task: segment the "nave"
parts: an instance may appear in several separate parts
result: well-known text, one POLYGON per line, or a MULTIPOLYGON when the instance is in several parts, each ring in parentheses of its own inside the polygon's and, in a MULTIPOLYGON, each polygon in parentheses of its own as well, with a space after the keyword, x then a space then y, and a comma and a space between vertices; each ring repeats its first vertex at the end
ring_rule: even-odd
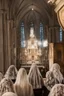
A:
POLYGON ((64 0, 0 0, 0 96, 64 96, 64 0))
POLYGON ((32 64, 28 74, 27 73, 25 69, 24 68, 20 68, 18 71, 17 68, 13 65, 9 66, 9 67, 6 72, 4 76, 0 71, 0 96, 64 96, 64 78, 61 72, 60 71, 60 66, 56 63, 54 63, 50 70, 46 73, 46 78, 43 78, 41 74, 37 65, 36 64, 32 64))

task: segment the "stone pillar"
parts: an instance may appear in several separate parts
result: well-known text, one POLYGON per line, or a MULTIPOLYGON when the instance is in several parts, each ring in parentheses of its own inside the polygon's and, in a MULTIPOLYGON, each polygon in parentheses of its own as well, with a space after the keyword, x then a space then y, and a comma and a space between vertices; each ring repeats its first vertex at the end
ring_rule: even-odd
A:
POLYGON ((4 56, 3 43, 3 35, 4 33, 3 26, 4 25, 3 22, 4 15, 1 9, 0 12, 0 71, 4 73, 4 56))
POLYGON ((12 40, 11 35, 11 20, 9 20, 7 21, 8 27, 8 58, 9 62, 8 66, 12 65, 11 64, 11 38, 12 40))
POLYGON ((54 62, 54 43, 49 43, 49 71, 51 67, 54 62))
POLYGON ((49 28, 49 42, 52 42, 52 30, 53 29, 49 28))
POLYGON ((17 38, 15 37, 17 36, 16 33, 16 27, 12 28, 12 45, 11 54, 12 52, 11 57, 12 58, 11 63, 14 65, 16 65, 16 48, 17 50, 16 42, 17 38))

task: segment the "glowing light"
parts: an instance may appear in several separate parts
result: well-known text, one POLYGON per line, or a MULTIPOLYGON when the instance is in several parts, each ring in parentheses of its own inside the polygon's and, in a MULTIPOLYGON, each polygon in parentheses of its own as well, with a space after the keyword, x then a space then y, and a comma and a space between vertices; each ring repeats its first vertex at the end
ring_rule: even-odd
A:
POLYGON ((43 42, 43 47, 47 47, 48 46, 48 42, 49 41, 45 40, 43 42))
POLYGON ((32 7, 32 12, 34 10, 32 7))
POLYGON ((30 30, 30 37, 33 37, 31 38, 35 37, 34 34, 34 29, 32 27, 30 30))
POLYGON ((23 46, 26 47, 26 41, 22 41, 23 46))
POLYGON ((42 45, 41 41, 38 41, 38 45, 41 46, 42 45))

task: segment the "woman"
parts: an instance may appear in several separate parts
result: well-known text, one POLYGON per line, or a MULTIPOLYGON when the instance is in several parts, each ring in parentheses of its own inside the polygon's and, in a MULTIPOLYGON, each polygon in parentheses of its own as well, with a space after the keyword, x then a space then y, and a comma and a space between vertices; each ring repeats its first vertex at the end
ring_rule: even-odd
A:
POLYGON ((25 69, 24 68, 20 68, 22 69, 19 69, 17 76, 16 81, 14 85, 15 93, 19 96, 33 96, 33 90, 31 85, 28 80, 27 75, 27 73, 25 69))
POLYGON ((16 96, 18 95, 12 92, 7 92, 2 95, 3 96, 16 96))
POLYGON ((54 63, 51 68, 50 71, 53 72, 54 77, 58 83, 62 83, 63 81, 63 76, 61 72, 60 73, 60 68, 59 64, 55 63, 54 63))
POLYGON ((48 95, 48 91, 44 85, 43 79, 37 66, 38 65, 33 64, 30 69, 28 76, 29 81, 32 85, 34 92, 35 96, 43 96, 41 95, 46 96, 48 95), (46 92, 45 93, 45 91, 46 91, 46 92))
POLYGON ((49 70, 46 74, 46 78, 45 85, 49 91, 50 91, 53 86, 58 83, 55 79, 53 73, 50 71, 49 70))
POLYGON ((6 78, 5 78, 1 80, 0 85, 0 96, 2 96, 4 93, 9 92, 14 92, 13 84, 11 80, 6 78))
POLYGON ((51 90, 49 96, 64 96, 64 85, 62 84, 58 84, 54 85, 54 86, 51 90))
POLYGON ((12 80, 13 82, 14 83, 16 79, 17 74, 17 70, 15 66, 13 65, 11 65, 8 69, 5 75, 5 78, 8 78, 12 80))

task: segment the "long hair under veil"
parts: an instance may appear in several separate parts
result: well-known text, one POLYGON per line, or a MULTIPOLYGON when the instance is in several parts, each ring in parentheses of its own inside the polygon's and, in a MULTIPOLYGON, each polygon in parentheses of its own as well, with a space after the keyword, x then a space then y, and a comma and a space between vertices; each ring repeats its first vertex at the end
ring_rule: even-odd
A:
POLYGON ((36 64, 32 64, 32 65, 29 72, 28 77, 29 81, 33 87, 33 89, 42 88, 43 84, 43 79, 41 74, 36 64))
POLYGON ((27 76, 27 72, 26 71, 24 68, 20 68, 17 75, 16 81, 14 85, 15 92, 16 92, 18 96, 33 96, 33 90, 31 85, 28 80, 27 76))

